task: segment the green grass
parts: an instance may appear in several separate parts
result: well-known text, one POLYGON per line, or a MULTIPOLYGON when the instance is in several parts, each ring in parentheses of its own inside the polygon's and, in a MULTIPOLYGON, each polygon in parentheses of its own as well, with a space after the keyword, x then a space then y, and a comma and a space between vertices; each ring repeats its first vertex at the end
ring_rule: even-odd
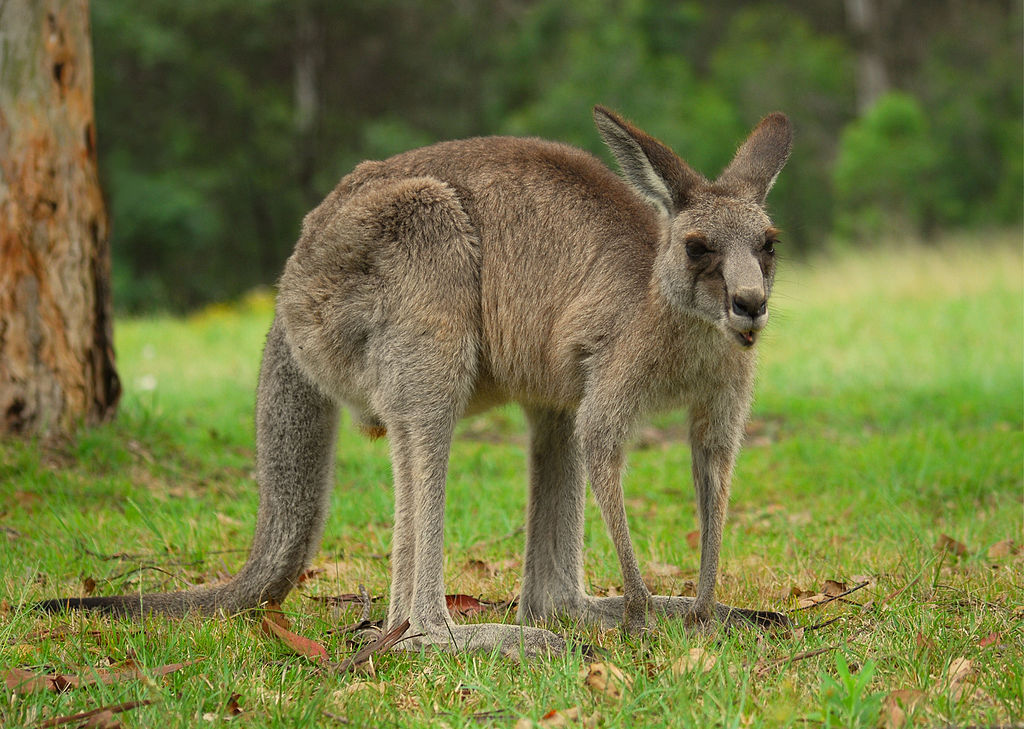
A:
MULTIPOLYGON (((118 715, 126 726, 184 727, 223 721, 232 695, 243 711, 230 722, 241 726, 318 726, 345 717, 352 726, 513 726, 522 717, 537 721, 551 710, 577 707, 601 726, 872 726, 894 715, 881 702, 896 690, 916 699, 904 726, 991 725, 1024 719, 1024 555, 989 556, 994 543, 1022 539, 1024 311, 1020 233, 922 248, 846 252, 803 265, 783 263, 762 357, 752 431, 738 464, 724 546, 720 599, 734 604, 788 610, 797 607, 792 588, 817 592, 825 580, 871 580, 849 599, 794 614, 803 627, 839 619, 815 630, 695 637, 673 622, 642 638, 559 627, 576 643, 597 645, 598 658, 569 655, 522 665, 488 655, 385 654, 374 658, 375 676, 332 675, 258 631, 252 619, 121 622, 94 616, 40 616, 25 607, 37 598, 81 594, 88 579, 98 594, 160 590, 217 578, 239 568, 251 535, 256 499, 252 471, 252 401, 260 348, 272 312, 266 295, 190 317, 119 321, 116 329, 118 364, 126 391, 117 422, 61 443, 0 442, 0 667, 71 673, 132 661, 146 669, 202 658, 170 676, 0 699, 0 726, 23 726, 105 705, 149 698, 157 703, 118 715), (592 660, 613 662, 634 681, 621 699, 602 698, 585 685, 579 670, 592 660), (676 674, 672 664, 697 646, 718 659, 710 671, 676 674), (963 657, 972 663, 968 682, 950 681, 950 664, 963 657), (965 544, 962 557, 934 549, 941 534, 965 544)), ((448 590, 501 602, 515 596, 520 578, 525 485, 522 417, 505 408, 459 426, 450 475, 446 574, 448 590)), ((391 516, 390 476, 386 442, 368 442, 346 423, 341 430, 332 512, 317 564, 332 566, 284 604, 296 631, 322 642, 338 661, 354 649, 330 628, 356 619, 305 597, 354 592, 361 582, 375 596, 386 595, 391 516)), ((625 486, 638 553, 658 591, 685 594, 697 576, 698 556, 684 538, 696 525, 682 413, 657 416, 631 455, 625 486)), ((591 502, 586 536, 588 584, 600 594, 621 586, 613 551, 591 502)))

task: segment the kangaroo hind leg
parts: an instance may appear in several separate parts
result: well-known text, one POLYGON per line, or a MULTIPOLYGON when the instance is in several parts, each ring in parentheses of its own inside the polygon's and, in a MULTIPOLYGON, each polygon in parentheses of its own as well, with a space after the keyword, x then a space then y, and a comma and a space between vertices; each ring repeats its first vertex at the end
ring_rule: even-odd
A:
POLYGON ((433 178, 411 178, 379 183, 360 200, 359 228, 372 232, 376 242, 372 249, 374 275, 379 278, 376 322, 366 335, 366 391, 360 392, 373 415, 386 427, 390 441, 395 485, 395 522, 392 549, 392 590, 387 622, 392 626, 409 617, 415 637, 400 644, 403 648, 430 646, 445 650, 496 650, 509 655, 562 649, 563 641, 549 631, 506 625, 455 625, 445 605, 443 575, 443 534, 447 468, 454 424, 464 412, 476 383, 481 331, 479 246, 473 228, 452 188, 433 178))

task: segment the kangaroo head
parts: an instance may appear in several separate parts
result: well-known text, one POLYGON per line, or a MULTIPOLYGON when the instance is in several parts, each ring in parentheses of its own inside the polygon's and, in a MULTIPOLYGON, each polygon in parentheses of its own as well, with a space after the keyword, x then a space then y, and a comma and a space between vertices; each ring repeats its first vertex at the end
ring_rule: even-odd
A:
POLYGON ((742 347, 751 347, 768 320, 767 303, 775 276, 775 245, 778 235, 764 209, 765 198, 790 153, 792 137, 791 124, 785 115, 773 112, 762 120, 738 150, 731 163, 713 183, 696 172, 666 146, 604 107, 594 108, 595 124, 620 166, 628 183, 663 215, 665 230, 654 269, 661 292, 675 309, 699 316, 731 335, 742 347))

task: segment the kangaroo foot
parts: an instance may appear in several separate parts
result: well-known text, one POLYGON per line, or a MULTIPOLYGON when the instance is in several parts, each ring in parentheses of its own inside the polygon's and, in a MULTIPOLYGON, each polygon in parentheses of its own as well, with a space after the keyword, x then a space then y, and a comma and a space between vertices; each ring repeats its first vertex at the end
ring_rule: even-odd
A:
MULTIPOLYGON (((682 619, 697 630, 710 629, 716 624, 728 627, 758 627, 791 626, 791 620, 779 612, 738 608, 719 603, 715 605, 713 615, 699 616, 694 612, 695 598, 653 595, 649 599, 649 614, 682 619)), ((574 601, 572 608, 552 609, 547 617, 564 615, 588 625, 596 625, 607 629, 622 625, 625 606, 622 596, 602 598, 586 596, 582 601, 574 601)))
POLYGON ((440 651, 453 652, 481 651, 486 652, 498 651, 503 656, 516 659, 563 654, 566 649, 565 640, 553 632, 538 628, 493 623, 461 625, 446 622, 422 627, 417 631, 415 622, 409 633, 411 637, 396 645, 397 650, 416 650, 428 646, 440 651))

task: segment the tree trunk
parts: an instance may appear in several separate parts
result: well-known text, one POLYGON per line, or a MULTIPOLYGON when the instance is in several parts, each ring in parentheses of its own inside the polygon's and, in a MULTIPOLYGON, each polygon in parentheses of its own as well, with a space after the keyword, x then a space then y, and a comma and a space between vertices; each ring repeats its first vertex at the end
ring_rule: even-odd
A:
POLYGON ((110 295, 110 260, 107 218, 98 179, 92 89, 92 63, 87 0, 5 0, 0 3, 0 433, 59 434, 71 432, 78 424, 93 424, 113 417, 121 386, 114 365, 110 295))
POLYGON ((855 50, 857 55, 857 92, 856 96, 858 112, 863 115, 874 105, 875 101, 890 90, 891 85, 885 59, 885 23, 883 17, 885 6, 885 0, 844 0, 848 21, 851 27, 855 50))

